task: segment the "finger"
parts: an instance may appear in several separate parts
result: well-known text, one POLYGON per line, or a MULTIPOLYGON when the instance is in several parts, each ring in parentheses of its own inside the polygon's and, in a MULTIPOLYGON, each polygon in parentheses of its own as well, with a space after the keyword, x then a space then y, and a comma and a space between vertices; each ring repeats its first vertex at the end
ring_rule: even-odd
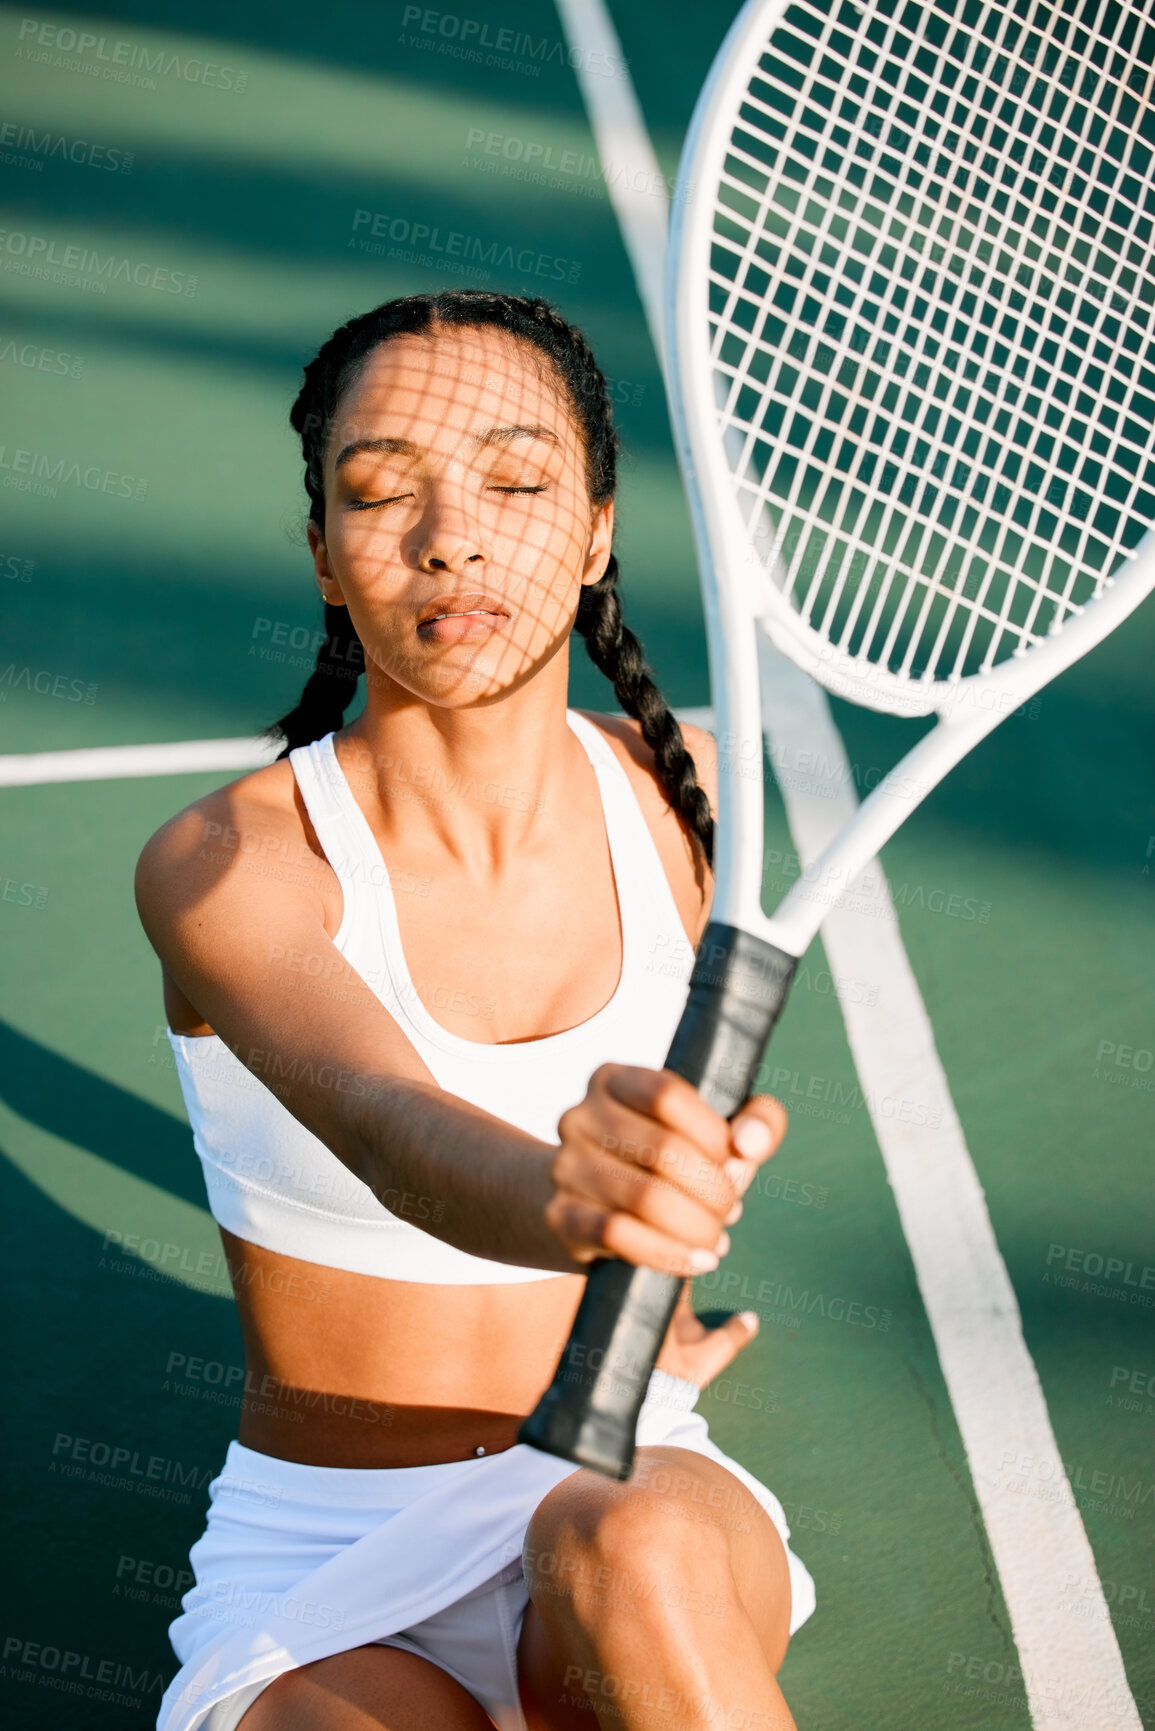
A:
POLYGON ((543 1212, 546 1225, 559 1241, 575 1266, 575 1271, 584 1271, 589 1262, 605 1252, 599 1248, 609 1211, 568 1195, 554 1195, 543 1212))
POLYGON ((690 1196, 682 1186, 615 1156, 570 1150, 555 1162, 554 1171, 559 1188, 605 1208, 628 1213, 691 1247, 714 1247, 721 1231, 725 1215, 732 1211, 733 1190, 722 1174, 716 1172, 709 1197, 690 1196))
POLYGON ((714 1270, 730 1247, 728 1234, 723 1233, 710 1248, 689 1245, 667 1235, 629 1215, 607 1209, 568 1193, 552 1198, 545 1212, 546 1224, 559 1239, 573 1261, 583 1267, 595 1259, 609 1256, 685 1279, 714 1270))
POLYGON ((629 1214, 613 1213, 607 1219, 603 1233, 604 1249, 599 1253, 617 1257, 634 1265, 647 1267, 667 1275, 684 1279, 713 1271, 729 1248, 729 1237, 724 1232, 712 1249, 691 1247, 668 1236, 629 1214))
POLYGON ((731 1153, 724 1168, 739 1195, 743 1194, 753 1179, 759 1165, 775 1153, 785 1136, 788 1120, 783 1104, 772 1096, 756 1096, 747 1100, 731 1121, 731 1153))
POLYGON ((584 1102, 564 1115, 558 1128, 570 1150, 571 1162, 564 1162, 559 1172, 559 1182, 580 1171, 579 1161, 588 1172, 591 1162, 614 1159, 644 1175, 653 1174, 656 1182, 666 1184, 721 1216, 732 1207, 735 1195, 723 1169, 691 1141, 605 1095, 594 1103, 584 1102))
POLYGON ((725 1119, 711 1108, 691 1083, 667 1070, 651 1070, 633 1066, 607 1065, 594 1075, 603 1091, 611 1098, 686 1138, 717 1164, 722 1163, 730 1152, 728 1127, 725 1119))
POLYGON ((703 1387, 729 1365, 741 1350, 749 1344, 757 1334, 759 1325, 757 1315, 751 1311, 729 1317, 720 1327, 707 1330, 704 1338, 692 1347, 683 1349, 693 1368, 693 1380, 703 1387))

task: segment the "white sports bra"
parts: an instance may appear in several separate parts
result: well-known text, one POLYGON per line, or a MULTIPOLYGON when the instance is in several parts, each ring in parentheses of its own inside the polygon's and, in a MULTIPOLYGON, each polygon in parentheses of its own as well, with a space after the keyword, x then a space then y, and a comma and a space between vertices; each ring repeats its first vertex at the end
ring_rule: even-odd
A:
MULTIPOLYGON (((451 1034, 433 1019, 417 994, 403 955, 389 870, 335 755, 332 733, 288 757, 320 844, 341 885, 345 906, 334 944, 397 1021, 440 1087, 546 1142, 555 1143, 560 1114, 584 1097, 591 1072, 606 1060, 660 1068, 684 1006, 693 956, 660 857, 628 778, 602 734, 572 710, 566 720, 585 748, 598 777, 619 906, 624 951, 618 987, 603 1008, 582 1024, 550 1037, 504 1045, 479 1043, 451 1034)), ((266 1249, 329 1267, 408 1282, 472 1285, 544 1280, 551 1271, 512 1266, 467 1254, 423 1230, 420 1222, 435 1220, 436 1202, 408 1192, 378 1198, 239 1061, 219 1037, 176 1035, 168 1032, 213 1216, 228 1232, 266 1249)), ((325 985, 299 976, 301 988, 325 985)))

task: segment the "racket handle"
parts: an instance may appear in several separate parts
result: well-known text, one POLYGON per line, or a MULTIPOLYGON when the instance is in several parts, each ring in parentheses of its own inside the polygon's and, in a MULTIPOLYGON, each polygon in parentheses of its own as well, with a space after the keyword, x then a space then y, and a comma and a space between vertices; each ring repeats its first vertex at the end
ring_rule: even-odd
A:
MULTIPOLYGON (((656 1360, 676 1306, 683 1280, 611 1258, 592 1264, 582 1299, 551 1385, 519 1430, 517 1440, 622 1481, 629 1476, 634 1456, 636 1424, 656 1360)), ((748 1097, 771 1032, 785 1004, 798 960, 755 936, 713 921, 703 934, 691 980, 688 1000, 665 1066, 694 1084, 713 1109, 729 1118, 748 1097)))

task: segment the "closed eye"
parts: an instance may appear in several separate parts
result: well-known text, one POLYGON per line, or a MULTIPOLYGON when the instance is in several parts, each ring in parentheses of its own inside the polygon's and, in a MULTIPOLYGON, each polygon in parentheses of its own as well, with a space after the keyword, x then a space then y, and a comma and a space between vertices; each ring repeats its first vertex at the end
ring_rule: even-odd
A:
MULTIPOLYGON (((413 496, 408 493, 375 500, 366 500, 350 499, 348 503, 349 509, 357 511, 370 510, 397 503, 413 496)), ((545 491, 548 483, 520 486, 492 486, 489 490, 507 494, 537 494, 545 491)))

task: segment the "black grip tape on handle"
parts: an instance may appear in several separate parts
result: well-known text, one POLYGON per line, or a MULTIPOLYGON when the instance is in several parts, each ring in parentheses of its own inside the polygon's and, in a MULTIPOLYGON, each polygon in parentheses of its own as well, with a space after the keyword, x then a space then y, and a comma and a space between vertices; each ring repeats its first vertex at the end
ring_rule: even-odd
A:
MULTIPOLYGON (((678 1300, 682 1280, 611 1258, 593 1263, 573 1326, 549 1389, 519 1429, 518 1440, 623 1481, 629 1476, 634 1456, 636 1424, 656 1360, 678 1300)), ((695 1085, 715 1111, 730 1117, 750 1094, 767 1042, 786 1000, 798 960, 746 931, 711 922, 699 944, 687 1002, 665 1065, 695 1085)))

